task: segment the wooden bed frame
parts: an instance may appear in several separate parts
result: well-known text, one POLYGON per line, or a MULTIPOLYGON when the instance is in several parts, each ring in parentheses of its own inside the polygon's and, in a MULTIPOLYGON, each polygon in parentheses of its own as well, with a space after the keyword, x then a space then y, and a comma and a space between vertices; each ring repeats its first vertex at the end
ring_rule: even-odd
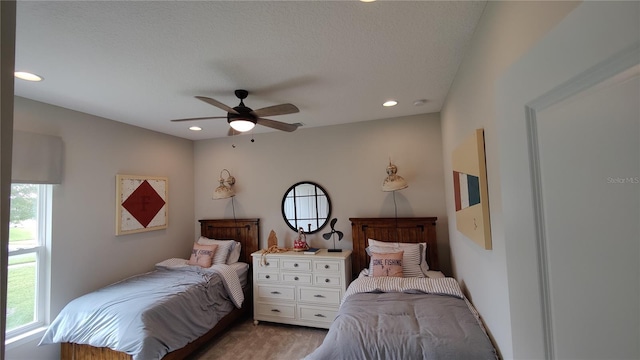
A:
POLYGON ((436 233, 436 225, 437 217, 417 217, 415 218, 350 218, 352 226, 353 249, 352 256, 352 274, 354 278, 357 277, 361 270, 369 266, 369 257, 365 250, 368 245, 368 239, 390 242, 413 243, 427 243, 426 256, 427 261, 430 270, 440 270, 438 255, 436 233))
MULTIPOLYGON (((237 220, 198 220, 201 224, 201 236, 223 240, 234 239, 242 244, 241 250, 240 261, 252 264, 251 254, 259 249, 259 219, 239 219, 237 220)), ((207 333, 182 348, 166 354, 162 360, 182 360, 210 341, 217 335, 224 331, 237 320, 251 315, 253 307, 251 267, 248 271, 248 282, 245 288, 245 298, 242 308, 236 308, 224 317, 207 333)), ((61 360, 70 360, 90 359, 95 360, 132 360, 131 355, 106 348, 99 348, 88 345, 69 343, 61 343, 61 360)))

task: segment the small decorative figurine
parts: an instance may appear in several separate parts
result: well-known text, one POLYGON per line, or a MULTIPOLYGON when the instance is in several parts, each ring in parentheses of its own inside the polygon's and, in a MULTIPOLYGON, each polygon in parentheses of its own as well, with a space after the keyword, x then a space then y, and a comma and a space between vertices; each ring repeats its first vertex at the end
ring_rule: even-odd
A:
POLYGON ((308 249, 309 247, 306 241, 306 236, 302 227, 301 226, 298 230, 298 235, 296 239, 294 241, 294 251, 303 251, 308 249))
POLYGON ((338 236, 338 241, 340 241, 343 237, 343 233, 340 231, 335 230, 335 225, 337 221, 337 218, 333 218, 330 223, 331 231, 332 232, 323 234, 323 239, 328 240, 333 237, 333 249, 328 249, 328 252, 342 252, 342 249, 337 249, 336 246, 334 234, 338 236))
POLYGON ((278 243, 278 240, 276 234, 274 230, 271 230, 271 231, 268 238, 268 248, 272 248, 270 247, 275 246, 277 247, 278 243))

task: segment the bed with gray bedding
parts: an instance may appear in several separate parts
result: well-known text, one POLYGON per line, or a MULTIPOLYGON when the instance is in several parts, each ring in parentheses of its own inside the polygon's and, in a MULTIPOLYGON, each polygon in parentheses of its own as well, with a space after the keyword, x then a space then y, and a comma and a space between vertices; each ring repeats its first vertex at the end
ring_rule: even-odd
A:
POLYGON ((305 358, 305 360, 354 359, 453 359, 457 360, 472 359, 497 359, 497 354, 480 321, 478 314, 462 293, 455 279, 451 278, 436 279, 422 278, 361 277, 353 281, 345 294, 338 314, 321 346, 305 358))
POLYGON ((51 324, 41 340, 41 344, 68 343, 85 344, 100 348, 105 347, 131 355, 134 360, 161 359, 165 354, 182 347, 206 333, 223 317, 236 307, 240 308, 244 299, 240 277, 246 277, 249 264, 239 263, 228 265, 215 265, 205 268, 183 264, 175 265, 175 259, 171 259, 172 266, 158 265, 154 271, 131 277, 75 299, 67 305, 51 324))

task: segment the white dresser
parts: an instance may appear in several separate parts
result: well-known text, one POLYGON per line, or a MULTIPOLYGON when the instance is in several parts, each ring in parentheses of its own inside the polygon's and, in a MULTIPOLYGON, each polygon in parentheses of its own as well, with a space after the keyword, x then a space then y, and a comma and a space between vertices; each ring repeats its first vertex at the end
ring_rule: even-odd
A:
POLYGON ((314 255, 306 255, 301 252, 292 251, 281 253, 274 253, 265 255, 265 264, 261 265, 262 251, 252 253, 253 261, 254 322, 256 326, 260 320, 265 321, 324 328, 329 328, 335 317, 346 289, 351 280, 351 250, 344 250, 340 252, 331 252, 323 249, 314 255))

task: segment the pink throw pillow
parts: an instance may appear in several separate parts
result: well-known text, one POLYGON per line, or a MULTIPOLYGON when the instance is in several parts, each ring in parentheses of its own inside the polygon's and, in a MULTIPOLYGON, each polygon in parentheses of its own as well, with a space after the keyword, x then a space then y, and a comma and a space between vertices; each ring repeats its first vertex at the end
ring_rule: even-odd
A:
POLYGON ((381 253, 371 252, 371 261, 372 277, 403 277, 403 255, 404 251, 397 252, 381 253))
POLYGON ((195 265, 207 268, 211 266, 212 262, 216 249, 218 246, 214 244, 210 245, 203 245, 196 242, 194 244, 191 256, 188 262, 189 265, 195 265))

